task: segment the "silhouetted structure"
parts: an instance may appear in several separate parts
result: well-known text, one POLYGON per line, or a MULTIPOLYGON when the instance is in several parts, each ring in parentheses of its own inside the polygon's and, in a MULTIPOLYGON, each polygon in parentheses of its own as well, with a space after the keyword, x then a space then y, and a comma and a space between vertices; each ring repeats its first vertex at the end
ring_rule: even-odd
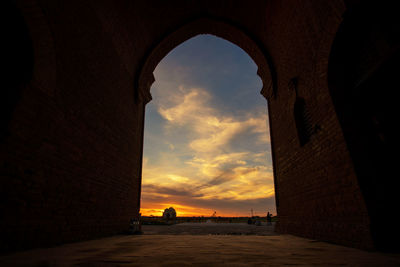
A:
POLYGON ((267 219, 267 225, 271 225, 272 223, 272 215, 268 212, 266 217, 267 219))
POLYGON ((168 221, 173 220, 175 220, 177 215, 175 209, 172 207, 168 208, 166 208, 163 213, 163 218, 168 221))

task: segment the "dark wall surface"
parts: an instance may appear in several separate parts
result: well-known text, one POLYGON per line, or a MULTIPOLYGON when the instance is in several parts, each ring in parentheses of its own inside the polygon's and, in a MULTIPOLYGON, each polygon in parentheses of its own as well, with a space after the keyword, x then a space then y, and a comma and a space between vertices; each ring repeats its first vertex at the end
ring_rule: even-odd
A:
MULTIPOLYGON (((277 231, 362 248, 374 247, 370 229, 370 218, 343 132, 330 93, 327 76, 331 48, 347 7, 342 1, 154 1, 71 1, 21 0, 5 9, 13 17, 6 39, 16 44, 23 42, 31 45, 10 45, 11 55, 27 55, 20 68, 11 69, 13 77, 2 90, 2 95, 12 95, 9 107, 2 114, 0 165, 1 185, 1 246, 4 251, 50 245, 120 233, 128 229, 130 219, 139 216, 143 132, 144 105, 137 88, 137 78, 146 59, 167 36, 191 21, 204 17, 220 20, 243 31, 267 56, 274 81, 274 92, 268 96, 278 216, 277 231), (305 125, 306 129, 299 132, 299 125, 305 125), (302 105, 295 109, 296 101, 302 105)), ((10 63, 19 60, 18 56, 11 56, 10 63)))

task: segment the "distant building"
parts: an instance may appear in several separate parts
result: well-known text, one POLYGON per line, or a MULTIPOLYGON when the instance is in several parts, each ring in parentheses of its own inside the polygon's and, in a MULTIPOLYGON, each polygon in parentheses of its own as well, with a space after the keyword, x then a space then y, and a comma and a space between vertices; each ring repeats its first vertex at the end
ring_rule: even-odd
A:
POLYGON ((168 208, 166 208, 163 213, 163 218, 166 220, 175 220, 176 218, 176 212, 174 208, 172 207, 168 208))

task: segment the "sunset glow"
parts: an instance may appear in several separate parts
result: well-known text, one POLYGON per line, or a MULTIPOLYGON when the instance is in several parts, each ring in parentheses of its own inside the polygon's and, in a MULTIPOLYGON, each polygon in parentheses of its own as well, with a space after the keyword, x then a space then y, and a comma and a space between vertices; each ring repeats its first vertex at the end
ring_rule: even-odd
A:
POLYGON ((210 216, 215 210, 218 216, 249 216, 251 208, 258 216, 265 216, 267 211, 275 213, 273 174, 271 159, 267 109, 267 102, 259 93, 262 86, 260 79, 256 74, 257 67, 248 55, 238 47, 222 39, 208 35, 202 35, 191 39, 177 47, 161 61, 154 72, 156 80, 151 89, 153 99, 146 108, 145 136, 142 181, 142 194, 141 211, 142 215, 160 216, 165 208, 174 207, 178 216, 210 216))

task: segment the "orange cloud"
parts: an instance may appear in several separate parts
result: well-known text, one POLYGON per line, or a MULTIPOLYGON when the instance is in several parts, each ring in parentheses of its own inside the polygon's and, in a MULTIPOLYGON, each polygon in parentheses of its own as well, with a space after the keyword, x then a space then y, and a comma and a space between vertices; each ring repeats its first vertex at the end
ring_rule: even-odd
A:
MULTIPOLYGON (((239 117, 221 115, 217 109, 210 106, 212 96, 206 91, 200 88, 185 89, 181 87, 168 97, 169 103, 156 102, 158 112, 165 120, 165 132, 171 136, 185 132, 190 137, 186 142, 176 143, 169 141, 165 143, 169 146, 168 152, 159 151, 157 159, 145 157, 143 164, 143 201, 141 209, 142 214, 151 215, 156 211, 161 213, 168 206, 179 207, 178 216, 195 216, 212 214, 213 209, 187 204, 188 199, 202 203, 212 203, 216 205, 214 201, 219 200, 245 204, 247 200, 253 203, 261 199, 273 199, 274 193, 272 167, 267 167, 266 152, 248 150, 236 150, 232 142, 244 135, 251 135, 253 142, 257 148, 264 146, 266 151, 269 145, 269 135, 267 125, 267 114, 261 112, 254 114, 243 114, 239 117), (157 199, 164 202, 148 201, 148 199, 157 199), (183 158, 179 151, 185 151, 183 158)), ((235 214, 226 207, 224 211, 220 210, 218 214, 235 214)))
POLYGON ((151 216, 149 215, 158 216, 162 216, 163 212, 165 208, 174 207, 174 208, 177 212, 177 216, 183 217, 204 216, 209 216, 213 213, 213 209, 202 208, 190 206, 185 205, 174 202, 170 202, 172 203, 151 203, 151 205, 146 204, 142 207, 141 208, 141 214, 144 216, 151 216))

